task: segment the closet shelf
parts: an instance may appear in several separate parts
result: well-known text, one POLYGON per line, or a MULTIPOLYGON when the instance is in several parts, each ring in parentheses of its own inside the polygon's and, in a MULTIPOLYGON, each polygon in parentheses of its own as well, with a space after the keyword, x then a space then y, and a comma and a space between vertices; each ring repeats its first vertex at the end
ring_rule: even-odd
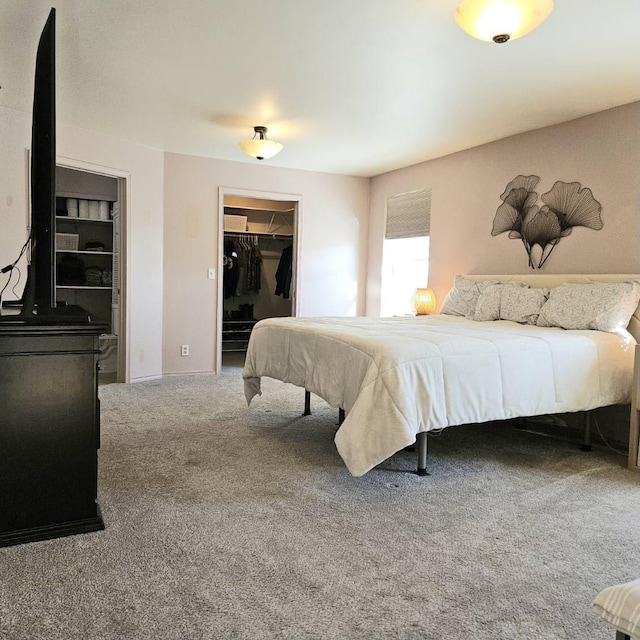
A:
POLYGON ((108 286, 76 285, 56 285, 56 289, 65 289, 88 290, 101 290, 110 291, 114 288, 112 286, 108 286))
POLYGON ((84 223, 86 222, 91 223, 112 224, 114 220, 111 218, 107 220, 92 218, 83 217, 77 216, 62 216, 56 215, 56 219, 57 221, 73 223, 84 223))
POLYGON ((64 253, 75 254, 90 255, 113 256, 115 253, 108 251, 102 251, 80 250, 76 250, 56 249, 56 253, 64 253))

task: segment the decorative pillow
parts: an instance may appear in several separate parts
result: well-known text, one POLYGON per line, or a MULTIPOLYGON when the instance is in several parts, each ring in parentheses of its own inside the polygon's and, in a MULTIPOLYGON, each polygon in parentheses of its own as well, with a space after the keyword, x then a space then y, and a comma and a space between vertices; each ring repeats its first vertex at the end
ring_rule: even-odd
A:
POLYGON ((592 604, 593 611, 601 616, 604 620, 616 629, 630 636, 640 637, 640 578, 631 582, 616 585, 606 588, 598 594, 592 604))
POLYGON ((504 290, 501 296, 499 318, 504 320, 508 320, 519 323, 535 325, 537 321, 542 308, 549 294, 549 290, 545 288, 527 288, 515 287, 507 291, 504 290))
POLYGON ((537 326, 552 326, 567 329, 590 329, 613 332, 626 328, 640 300, 640 283, 631 281, 622 283, 600 283, 578 284, 566 283, 550 290, 549 298, 542 308, 537 322, 537 326))
POLYGON ((473 317, 474 321, 488 321, 499 320, 500 316, 501 301, 504 291, 508 291, 511 296, 511 290, 518 288, 528 289, 527 283, 517 281, 509 281, 504 283, 494 284, 487 287, 480 295, 478 299, 473 317))
POLYGON ((473 320, 477 301, 481 293, 487 288, 492 285, 498 284, 498 280, 490 280, 478 282, 470 280, 463 276, 456 276, 454 280, 454 285, 445 299, 441 309, 442 314, 458 316, 463 316, 473 320))
POLYGON ((473 319, 476 321, 490 321, 497 320, 499 317, 501 294, 505 284, 496 284, 486 288, 479 297, 477 302, 473 319))

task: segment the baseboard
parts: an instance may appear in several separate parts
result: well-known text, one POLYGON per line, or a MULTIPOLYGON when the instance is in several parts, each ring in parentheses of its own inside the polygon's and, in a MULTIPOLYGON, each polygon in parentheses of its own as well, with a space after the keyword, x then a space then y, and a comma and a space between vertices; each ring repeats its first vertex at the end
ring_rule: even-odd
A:
POLYGON ((219 375, 214 371, 208 370, 206 371, 179 372, 163 373, 162 377, 166 378, 188 376, 193 376, 214 375, 212 376, 219 375))
POLYGON ((147 381, 159 380, 164 378, 181 377, 188 376, 219 375, 215 371, 209 370, 204 371, 176 372, 170 372, 157 375, 137 377, 130 380, 130 383, 149 382, 147 381))
POLYGON ((158 374, 160 375, 143 376, 141 377, 131 378, 129 382, 132 383, 145 382, 154 380, 158 380, 163 378, 163 374, 158 374))

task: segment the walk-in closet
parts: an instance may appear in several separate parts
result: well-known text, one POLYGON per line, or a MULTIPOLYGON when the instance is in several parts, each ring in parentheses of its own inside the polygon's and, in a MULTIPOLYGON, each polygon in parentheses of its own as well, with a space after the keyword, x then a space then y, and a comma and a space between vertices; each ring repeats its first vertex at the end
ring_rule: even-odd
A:
POLYGON ((222 335, 221 339, 223 365, 243 359, 253 327, 257 321, 272 317, 283 317, 295 315, 295 266, 296 202, 241 197, 227 195, 224 200, 222 282, 223 300, 222 335))

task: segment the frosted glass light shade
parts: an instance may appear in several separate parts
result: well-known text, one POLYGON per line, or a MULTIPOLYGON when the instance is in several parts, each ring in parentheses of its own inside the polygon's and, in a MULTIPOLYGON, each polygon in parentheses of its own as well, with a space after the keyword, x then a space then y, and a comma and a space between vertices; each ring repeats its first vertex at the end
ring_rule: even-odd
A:
POLYGON ((264 126, 255 126, 254 129, 255 134, 252 140, 241 141, 239 145, 242 150, 249 155, 259 160, 267 159, 272 157, 278 153, 284 146, 277 142, 266 139, 268 129, 264 126))
POLYGON ((552 12, 554 4, 553 0, 463 0, 457 8, 455 14, 456 23, 471 36, 483 41, 501 43, 524 36, 540 25, 552 12))
POLYGON ((239 144, 240 148, 247 154, 260 160, 270 158, 276 155, 283 147, 282 143, 266 139, 255 139, 251 140, 241 141, 239 144))
POLYGON ((412 299, 413 307, 417 315, 426 315, 431 313, 435 310, 436 302, 435 294, 431 288, 417 288, 412 299))

